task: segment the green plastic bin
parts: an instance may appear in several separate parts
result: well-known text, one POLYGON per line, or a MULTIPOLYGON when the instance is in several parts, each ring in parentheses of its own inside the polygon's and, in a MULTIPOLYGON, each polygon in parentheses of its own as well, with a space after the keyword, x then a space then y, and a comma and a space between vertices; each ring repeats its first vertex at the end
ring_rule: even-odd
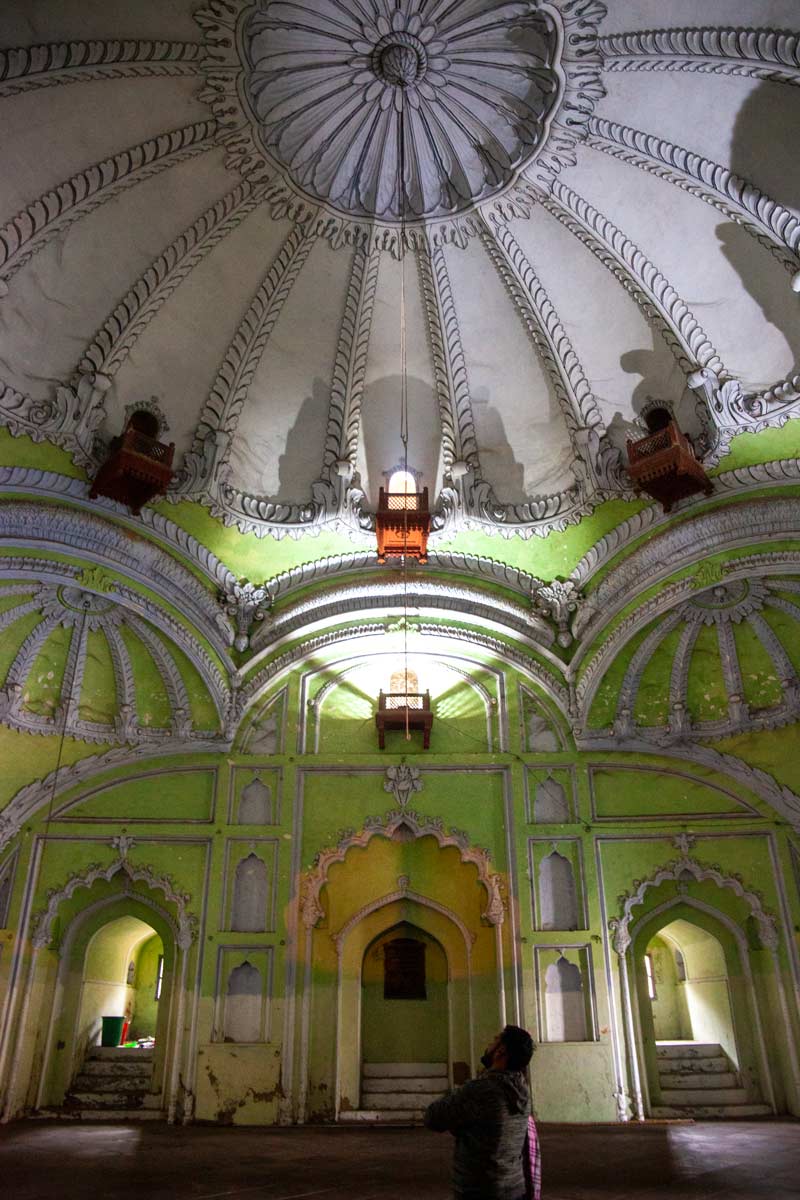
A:
POLYGON ((106 1047, 116 1047, 120 1044, 125 1017, 123 1016, 102 1016, 102 1023, 101 1046, 106 1047))

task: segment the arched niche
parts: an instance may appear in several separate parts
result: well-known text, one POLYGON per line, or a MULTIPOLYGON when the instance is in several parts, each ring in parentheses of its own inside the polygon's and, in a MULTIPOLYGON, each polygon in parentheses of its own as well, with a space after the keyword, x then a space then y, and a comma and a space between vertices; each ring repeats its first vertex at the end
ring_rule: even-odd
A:
POLYGON ((225 993, 223 1023, 223 1039, 228 1042, 243 1043, 257 1043, 263 1041, 263 997, 264 983, 260 970, 252 963, 246 960, 230 970, 225 987, 225 993))
POLYGON ((252 853, 240 860, 235 869, 231 905, 231 916, 230 927, 232 931, 243 932, 262 932, 266 931, 270 880, 267 866, 256 854, 252 853))
POLYGON ((545 1006, 548 1042, 581 1042, 587 1040, 586 998, 584 992, 584 984, 580 967, 562 955, 545 969, 545 1006))
POLYGON ((580 926, 578 899, 572 863, 554 847, 540 862, 538 883, 539 901, 539 927, 543 930, 574 930, 580 926))
POLYGON ((154 1095, 161 1095, 163 1109, 174 1108, 175 1061, 177 1053, 177 1014, 176 995, 182 986, 177 959, 185 957, 178 944, 178 927, 172 915, 167 912, 158 892, 109 886, 101 881, 79 894, 83 904, 65 928, 61 941, 60 958, 49 957, 42 971, 41 1009, 36 1015, 39 1030, 45 1031, 43 1066, 34 1091, 29 1092, 29 1104, 38 1108, 60 1105, 69 1086, 81 1066, 87 1046, 86 1032, 81 1023, 85 964, 91 943, 110 925, 121 920, 132 919, 152 930, 163 946, 163 979, 155 1025, 155 1044, 151 1090, 154 1095))
POLYGON ((536 824, 561 824, 571 821, 570 806, 566 790, 563 784, 551 776, 536 783, 534 793, 533 818, 536 824))
POLYGON ((268 825, 273 823, 273 796, 272 787, 264 782, 257 774, 243 789, 240 798, 238 812, 238 824, 268 825))
MULTIPOLYGON (((361 1050, 362 1064, 413 1062, 447 1063, 449 1042, 447 993, 448 985, 448 960, 443 946, 421 927, 407 921, 382 932, 365 948, 361 974, 361 1050)), ((362 1107, 369 1107, 362 1096, 362 1107)))

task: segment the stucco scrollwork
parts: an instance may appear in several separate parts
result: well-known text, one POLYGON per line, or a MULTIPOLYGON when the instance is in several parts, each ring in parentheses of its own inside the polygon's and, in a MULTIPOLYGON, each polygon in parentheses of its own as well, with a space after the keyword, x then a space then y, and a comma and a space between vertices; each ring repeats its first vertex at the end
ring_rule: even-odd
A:
POLYGON ((612 935, 612 943, 617 955, 624 956, 631 943, 630 926, 635 908, 642 904, 648 891, 670 881, 678 882, 678 886, 689 883, 713 882, 717 887, 730 889, 747 904, 757 924, 761 942, 767 949, 776 950, 778 945, 778 930, 776 918, 764 910, 761 894, 747 888, 739 874, 724 874, 721 866, 704 864, 691 857, 688 847, 678 847, 682 851, 680 857, 665 864, 644 880, 634 880, 633 892, 626 892, 619 897, 621 916, 610 918, 609 925, 612 935))
POLYGON ((365 848, 374 837, 416 839, 432 835, 441 848, 454 847, 459 850, 462 863, 476 866, 479 880, 486 892, 487 902, 481 918, 491 925, 502 924, 505 914, 501 877, 490 869, 490 853, 487 849, 471 847, 467 834, 459 830, 445 830, 442 818, 428 817, 405 807, 382 816, 368 817, 360 831, 342 830, 337 845, 320 851, 315 855, 312 868, 304 875, 300 890, 300 916, 306 928, 313 928, 325 915, 320 896, 332 864, 343 862, 349 850, 354 847, 365 848))
POLYGON ((422 790, 423 783, 418 768, 402 763, 387 767, 383 785, 384 791, 393 795, 394 799, 401 809, 405 807, 413 794, 422 790))
POLYGON ((187 950, 197 935, 197 917, 188 910, 191 894, 179 891, 170 876, 158 874, 151 865, 136 865, 127 857, 133 840, 121 837, 113 840, 119 857, 109 865, 104 867, 97 863, 89 864, 83 872, 71 875, 60 888, 50 889, 47 894, 47 904, 34 920, 32 945, 38 949, 52 944, 54 923, 61 904, 81 888, 90 888, 98 881, 109 882, 122 872, 126 886, 140 882, 153 889, 162 892, 166 900, 175 907, 177 918, 177 941, 180 948, 187 950))

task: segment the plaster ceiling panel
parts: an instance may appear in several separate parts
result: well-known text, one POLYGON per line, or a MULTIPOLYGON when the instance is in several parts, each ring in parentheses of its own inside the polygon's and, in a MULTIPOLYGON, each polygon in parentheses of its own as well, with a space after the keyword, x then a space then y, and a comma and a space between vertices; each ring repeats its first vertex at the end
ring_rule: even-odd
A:
POLYGON ((729 372, 742 380, 746 388, 770 385, 789 371, 800 357, 800 330, 790 303, 791 293, 786 272, 774 258, 737 225, 700 200, 631 166, 587 149, 577 167, 564 174, 564 182, 622 230, 668 280, 699 323, 729 372))
MULTIPOLYGON (((386 474, 403 462, 401 436, 401 395, 400 308, 401 266, 389 254, 381 256, 370 332, 357 463, 357 467, 371 507, 377 505, 379 487, 386 485, 386 474)), ((414 257, 408 254, 405 264, 408 432, 408 467, 419 475, 420 487, 428 486, 431 503, 441 487, 441 428, 438 403, 433 384, 433 369, 419 278, 414 257)))
POLYGON ((49 87, 2 98, 2 120, 0 124, 0 160, 3 164, 2 189, 2 221, 6 221, 45 192, 91 166, 143 142, 188 125, 209 120, 209 109, 197 99, 198 82, 196 78, 109 79, 84 82, 67 87, 49 87))
POLYGON ((178 455, 189 446, 201 412, 230 343, 268 264, 290 228, 287 221, 274 221, 263 206, 246 216, 192 271, 172 293, 139 338, 115 378, 114 384, 106 397, 107 431, 117 433, 122 425, 126 406, 141 400, 155 398, 169 421, 169 440, 176 442, 178 455))
POLYGON ((230 178, 222 164, 219 150, 178 164, 128 190, 81 218, 36 254, 9 281, 9 294, 0 304, 0 339, 2 343, 3 381, 37 397, 45 395, 48 383, 68 381, 88 352, 94 367, 115 373, 104 359, 104 350, 94 348, 95 336, 129 289, 181 232, 191 225, 203 208, 212 204, 230 188, 230 178))
POLYGON ((292 285, 272 331, 245 401, 231 452, 234 485, 249 493, 299 503, 309 500, 312 483, 321 473, 334 361, 345 302, 352 253, 332 250, 326 242, 317 241, 292 285))
POLYGON ((530 220, 514 222, 514 235, 526 253, 562 323, 595 396, 605 422, 612 436, 622 444, 627 428, 649 397, 679 398, 685 387, 685 378, 660 333, 648 322, 638 305, 593 254, 553 216, 540 205, 534 209, 530 220))
POLYGON ((504 285, 481 243, 475 238, 463 249, 448 250, 446 256, 466 363, 482 475, 492 486, 501 503, 520 503, 532 495, 554 493, 573 485, 570 464, 573 458, 567 429, 550 379, 540 363, 537 352, 504 285))
POLYGON ((9 1, 2 7, 2 43, 7 46, 87 38, 149 38, 198 40, 198 29, 192 14, 197 5, 186 0, 138 0, 133 4, 128 0, 19 0, 16 4, 9 1))
POLYGON ((796 151, 796 131, 800 123, 800 90, 783 84, 750 79, 742 76, 712 76, 682 72, 642 73, 620 72, 605 75, 607 93, 597 117, 643 131, 724 166, 751 183, 783 205, 800 212, 800 165, 796 151))
POLYGON ((699 8, 696 0, 631 0, 607 4, 608 12, 602 26, 602 34, 640 30, 702 25, 737 26, 794 27, 797 15, 797 0, 759 0, 755 6, 752 0, 708 0, 699 8))

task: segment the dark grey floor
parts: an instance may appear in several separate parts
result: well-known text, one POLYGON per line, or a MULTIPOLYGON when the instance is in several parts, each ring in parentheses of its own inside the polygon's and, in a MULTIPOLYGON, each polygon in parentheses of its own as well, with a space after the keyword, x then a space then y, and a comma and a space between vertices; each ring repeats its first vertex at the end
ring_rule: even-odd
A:
MULTIPOLYGON (((101 1200, 120 1197, 129 1200, 236 1200, 299 1200, 314 1197, 341 1200, 447 1200, 451 1138, 421 1130, 311 1127, 283 1129, 194 1127, 122 1124, 92 1125, 33 1121, 13 1124, 0 1129, 0 1195, 15 1200, 101 1200)), ((544 1165, 543 1200, 627 1200, 663 1197, 711 1200, 787 1200, 800 1198, 800 1121, 782 1121, 630 1126, 542 1126, 541 1133, 544 1165)))

